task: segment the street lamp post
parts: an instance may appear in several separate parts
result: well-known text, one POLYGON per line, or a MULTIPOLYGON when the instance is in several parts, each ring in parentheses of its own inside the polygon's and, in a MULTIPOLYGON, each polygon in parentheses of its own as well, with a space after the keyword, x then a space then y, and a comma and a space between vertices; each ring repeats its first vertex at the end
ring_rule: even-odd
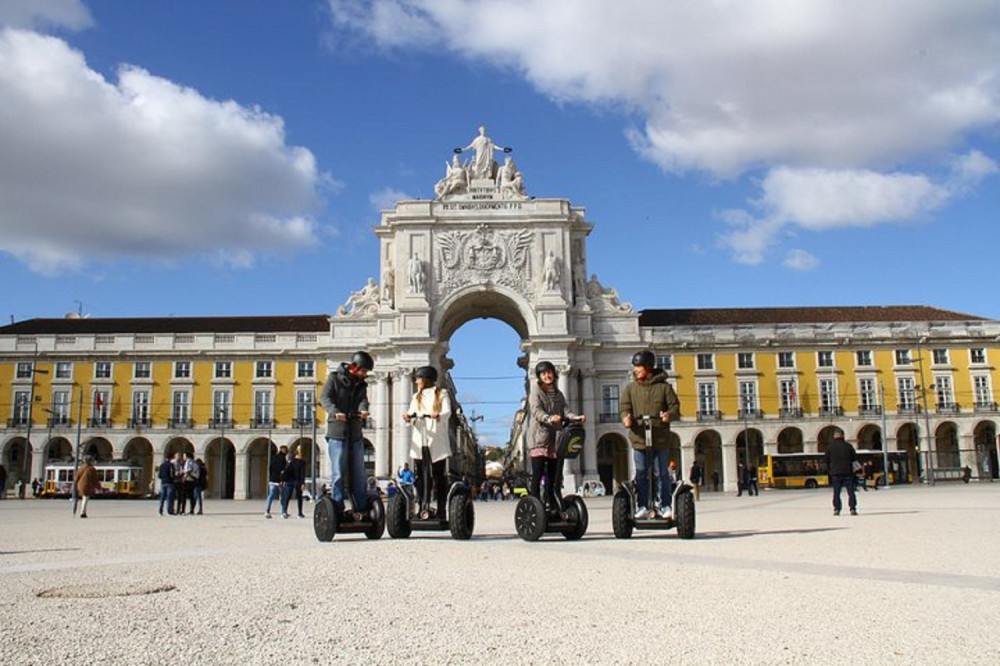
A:
POLYGON ((81 384, 78 408, 77 429, 75 446, 74 465, 74 477, 71 485, 72 507, 73 514, 75 515, 78 495, 76 486, 75 471, 79 466, 80 460, 80 451, 82 440, 83 406, 84 390, 81 384))
POLYGON ((21 481, 23 489, 26 479, 30 477, 30 461, 32 452, 31 439, 31 433, 33 417, 33 408, 35 389, 35 374, 48 374, 48 370, 41 370, 37 368, 38 350, 37 339, 35 342, 30 374, 30 382, 26 430, 26 441, 24 459, 22 469, 21 481))
MULTIPOLYGON (((933 384, 929 387, 924 385, 924 369, 922 349, 918 345, 917 350, 919 369, 919 386, 921 393, 923 408, 925 427, 925 457, 926 483, 930 485, 935 485, 935 481, 932 463, 932 435, 929 423, 929 416, 927 400, 927 389, 933 388, 933 384)), ((922 343, 925 339, 920 340, 922 343)))
POLYGON ((889 471, 888 450, 886 416, 884 388, 884 384, 880 379, 879 386, 879 402, 881 414, 882 431, 881 438, 881 442, 883 454, 883 472, 885 483, 886 490, 890 487, 889 471))

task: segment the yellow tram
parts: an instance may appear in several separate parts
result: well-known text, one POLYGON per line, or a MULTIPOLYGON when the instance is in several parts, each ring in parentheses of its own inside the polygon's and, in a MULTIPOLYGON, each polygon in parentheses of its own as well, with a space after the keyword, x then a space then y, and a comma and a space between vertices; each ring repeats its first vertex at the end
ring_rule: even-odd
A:
MULTIPOLYGON (((101 487, 100 497, 123 498, 138 498, 144 496, 145 488, 143 481, 144 469, 127 461, 107 461, 94 464, 101 487)), ((45 497, 67 497, 71 495, 76 466, 73 462, 57 462, 45 465, 43 486, 40 496, 45 497)))

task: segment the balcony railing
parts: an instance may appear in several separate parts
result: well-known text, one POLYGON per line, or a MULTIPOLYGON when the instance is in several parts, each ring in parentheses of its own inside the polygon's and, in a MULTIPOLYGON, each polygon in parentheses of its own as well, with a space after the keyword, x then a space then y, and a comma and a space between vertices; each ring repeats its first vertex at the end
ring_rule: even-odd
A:
POLYGON ((620 418, 618 413, 601 413, 599 416, 599 423, 614 423, 619 422, 620 418))
POLYGON ((168 428, 192 428, 192 420, 189 418, 172 418, 168 420, 168 428))
POLYGON ((47 424, 49 428, 69 427, 70 423, 70 420, 68 416, 62 415, 60 416, 53 416, 48 419, 47 424))
POLYGON ((293 427, 299 428, 300 427, 311 427, 313 423, 313 419, 310 417, 303 418, 299 418, 293 419, 293 427))
POLYGON ((820 416, 843 416, 843 408, 839 406, 827 406, 825 407, 820 407, 819 412, 820 416))
POLYGON ((107 417, 93 417, 89 418, 87 423, 88 427, 97 428, 106 428, 111 427, 112 423, 111 419, 107 417))
POLYGON ((217 429, 226 428, 233 428, 233 420, 230 418, 218 418, 214 419, 209 419, 209 427, 217 429))
POLYGON ((28 423, 28 419, 25 417, 15 417, 7 420, 7 428, 26 427, 28 423))
POLYGON ((878 405, 870 405, 866 407, 859 407, 858 414, 862 416, 880 416, 882 413, 882 407, 878 405))
POLYGON ((936 406, 936 411, 939 413, 958 414, 960 410, 960 405, 955 402, 939 402, 936 406))
POLYGON ((699 410, 697 414, 697 421, 720 420, 721 418, 721 412, 718 410, 699 410))
POLYGON ((803 415, 803 411, 801 407, 783 407, 779 409, 779 416, 782 418, 801 418, 803 415))
POLYGON ((976 412, 982 413, 987 412, 998 412, 998 406, 996 402, 976 402, 974 406, 975 413, 976 412))
POLYGON ((744 420, 759 419, 763 418, 763 414, 762 410, 756 409, 740 409, 739 412, 739 418, 744 420))
POLYGON ((150 417, 134 417, 128 420, 128 427, 132 428, 149 427, 151 424, 150 417))
POLYGON ((902 414, 920 414, 920 409, 918 405, 899 405, 897 408, 897 413, 902 414))
POLYGON ((255 418, 251 420, 251 428, 258 429, 268 429, 274 427, 274 419, 260 418, 255 418))

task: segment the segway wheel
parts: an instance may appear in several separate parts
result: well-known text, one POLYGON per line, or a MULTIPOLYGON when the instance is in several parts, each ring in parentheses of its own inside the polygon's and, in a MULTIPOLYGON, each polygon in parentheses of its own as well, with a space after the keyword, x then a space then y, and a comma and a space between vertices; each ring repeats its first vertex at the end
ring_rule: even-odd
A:
POLYGON ((369 517, 372 524, 364 531, 365 537, 371 540, 376 540, 381 538, 385 530, 386 524, 386 514, 385 507, 380 497, 373 496, 370 498, 369 517))
POLYGON ((567 509, 568 518, 570 522, 575 522, 575 526, 562 532, 563 536, 568 540, 577 540, 583 537, 587 530, 589 523, 589 514, 585 503, 581 497, 575 495, 571 495, 564 498, 567 509))
POLYGON ((402 539, 407 538, 411 535, 412 527, 409 519, 407 503, 405 498, 401 493, 397 493, 389 499, 386 519, 389 536, 394 539, 402 539))
POLYGON ((620 492, 614 496, 612 510, 612 524, 615 537, 621 539, 629 539, 632 535, 634 526, 633 519, 631 515, 631 506, 627 494, 620 492))
POLYGON ((683 539, 692 539, 695 535, 695 504, 693 496, 691 492, 686 492, 679 495, 676 499, 677 504, 676 508, 677 516, 677 533, 683 539))
POLYGON ((315 534, 318 540, 322 542, 328 542, 332 541, 336 533, 338 519, 337 518, 335 505, 329 496, 323 495, 315 504, 313 521, 315 534))
POLYGON ((470 539, 474 531, 475 519, 474 504, 470 496, 464 493, 460 493, 453 496, 450 502, 449 509, 449 525, 452 537, 458 540, 466 540, 470 539))
POLYGON ((536 541, 544 534, 546 526, 545 506, 539 499, 529 495, 521 498, 518 503, 515 510, 515 524, 517 533, 523 540, 531 542, 536 541))

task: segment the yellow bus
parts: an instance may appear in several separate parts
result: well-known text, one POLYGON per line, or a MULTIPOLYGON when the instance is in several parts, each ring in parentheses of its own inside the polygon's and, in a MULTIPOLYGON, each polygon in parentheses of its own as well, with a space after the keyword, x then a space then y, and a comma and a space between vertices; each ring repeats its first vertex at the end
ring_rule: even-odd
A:
MULTIPOLYGON (((126 461, 109 461, 94 464, 102 488, 100 497, 138 498, 145 494, 145 486, 143 482, 144 471, 141 466, 133 465, 126 461)), ((74 482, 76 465, 70 461, 62 463, 51 463, 45 466, 43 486, 40 497, 69 497, 72 492, 72 486, 74 482)))
MULTIPOLYGON (((758 481, 760 486, 775 488, 814 488, 830 485, 825 455, 820 453, 765 454, 758 467, 758 481)), ((865 477, 869 485, 885 485, 884 455, 882 451, 874 450, 857 450, 858 460, 862 468, 858 475, 865 477)), ((912 476, 907 452, 888 452, 889 471, 888 480, 889 484, 912 483, 912 476)))

